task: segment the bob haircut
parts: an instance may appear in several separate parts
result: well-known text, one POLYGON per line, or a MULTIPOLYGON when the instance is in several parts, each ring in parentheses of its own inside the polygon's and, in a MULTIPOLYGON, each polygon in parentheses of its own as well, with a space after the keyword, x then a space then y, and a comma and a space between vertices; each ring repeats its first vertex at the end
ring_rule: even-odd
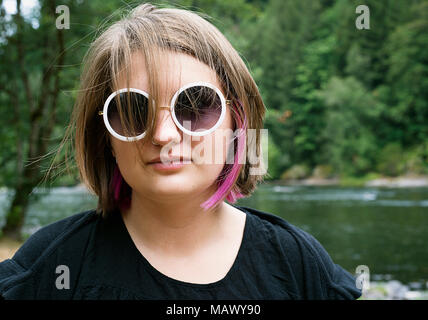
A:
MULTIPOLYGON (((225 164, 222 171, 216 180, 217 190, 201 207, 205 209, 216 207, 223 199, 233 203, 239 198, 249 196, 254 190, 258 182, 263 180, 263 175, 250 175, 250 164, 247 160, 246 144, 248 128, 255 129, 256 154, 260 155, 260 130, 263 126, 265 108, 258 89, 245 64, 230 43, 216 27, 194 12, 173 8, 158 8, 151 4, 146 3, 131 9, 124 17, 107 28, 91 45, 83 60, 84 65, 80 81, 80 86, 74 107, 71 121, 64 139, 74 134, 74 154, 81 181, 98 197, 97 213, 104 216, 118 208, 129 207, 132 189, 122 177, 113 155, 109 134, 99 114, 107 97, 118 89, 118 75, 125 71, 127 87, 129 88, 129 80, 131 56, 135 51, 143 55, 149 80, 150 103, 148 113, 148 120, 156 121, 157 111, 151 105, 159 100, 160 94, 157 84, 161 80, 157 72, 158 66, 166 64, 161 51, 185 53, 208 65, 216 73, 226 98, 232 101, 230 108, 235 128, 240 130, 239 140, 234 138, 234 164, 225 164)), ((142 140, 129 142, 137 147, 152 137, 154 128, 149 125, 142 140)), ((121 121, 127 116, 122 107, 118 107, 121 121)), ((136 128, 133 119, 128 119, 132 128, 136 128)))

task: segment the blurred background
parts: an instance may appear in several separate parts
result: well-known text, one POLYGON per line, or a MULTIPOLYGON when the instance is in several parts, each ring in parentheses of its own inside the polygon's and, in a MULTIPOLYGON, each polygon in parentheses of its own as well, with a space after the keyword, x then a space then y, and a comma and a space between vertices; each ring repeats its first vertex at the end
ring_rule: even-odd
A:
MULTIPOLYGON (((155 2, 151 3, 188 9, 209 15, 209 21, 222 31, 241 55, 258 85, 267 108, 265 126, 268 130, 268 178, 250 198, 239 200, 238 204, 277 214, 316 237, 336 262, 353 274, 360 265, 368 266, 370 273, 370 289, 365 292, 364 299, 428 299, 428 134, 428 0, 367 0, 363 1, 321 0, 191 0, 155 2), (366 5, 369 12, 355 11, 360 4, 366 5)), ((47 181, 43 179, 68 125, 79 82, 82 59, 92 41, 125 11, 138 5, 142 1, 96 0, 0 0, 0 261, 10 257, 27 237, 46 224, 96 206, 96 199, 80 184, 75 166, 63 167, 64 151, 55 160, 55 172, 47 181), (55 10, 65 4, 70 12, 69 29, 56 28, 57 18, 64 12, 55 10)))

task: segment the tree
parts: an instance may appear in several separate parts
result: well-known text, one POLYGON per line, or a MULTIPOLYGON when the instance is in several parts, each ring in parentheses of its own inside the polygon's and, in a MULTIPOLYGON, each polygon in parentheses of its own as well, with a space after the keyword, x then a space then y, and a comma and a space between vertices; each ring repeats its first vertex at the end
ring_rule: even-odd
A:
MULTIPOLYGON (((64 154, 60 154, 58 158, 54 158, 71 113, 75 92, 72 90, 78 86, 81 61, 92 36, 104 26, 106 17, 110 19, 127 7, 119 7, 115 0, 93 0, 89 2, 40 0, 40 14, 35 13, 29 20, 22 17, 21 0, 16 0, 16 11, 11 21, 6 20, 4 8, 1 21, 0 63, 2 70, 0 77, 0 103, 1 139, 4 143, 0 146, 0 160, 2 165, 1 182, 11 190, 11 201, 6 214, 6 222, 2 229, 3 235, 19 239, 29 202, 35 199, 34 189, 46 181, 46 170, 50 165, 62 163, 64 154), (65 5, 69 7, 71 18, 70 29, 61 29, 56 27, 56 21, 59 15, 55 12, 58 5, 65 5)), ((68 174, 77 174, 70 170, 68 174)))
POLYGON ((428 13, 428 1, 416 1, 409 7, 406 20, 403 24, 397 26, 390 35, 386 44, 386 48, 390 53, 388 61, 389 68, 385 78, 385 87, 383 87, 383 93, 391 107, 388 114, 391 120, 402 128, 405 128, 399 142, 404 146, 408 147, 421 144, 428 140, 428 126, 427 122, 428 116, 428 36, 425 31, 428 27, 427 17, 428 13))
POLYGON ((318 25, 318 16, 321 9, 320 0, 292 0, 288 1, 276 0, 269 1, 269 3, 258 25, 258 29, 251 37, 251 47, 248 47, 248 57, 257 64, 262 70, 257 77, 263 97, 268 108, 272 108, 278 110, 286 110, 291 99, 291 91, 296 83, 295 79, 297 71, 297 67, 301 61, 301 57, 302 51, 309 40, 313 39, 313 33, 316 29, 318 25))
POLYGON ((326 142, 323 148, 323 152, 328 158, 328 163, 332 165, 338 173, 356 176, 368 173, 375 164, 375 158, 377 150, 375 132, 371 126, 374 120, 376 120, 383 109, 383 105, 376 100, 358 80, 352 77, 344 78, 332 77, 326 85, 317 93, 320 99, 326 107, 326 121, 324 134, 326 142))
POLYGON ((48 24, 53 25, 56 18, 54 1, 42 2, 41 10, 43 19, 38 31, 32 30, 32 26, 24 20, 21 11, 21 0, 16 0, 16 13, 13 18, 15 33, 6 38, 7 43, 2 46, 2 63, 6 70, 2 75, 1 87, 6 96, 7 112, 13 113, 13 119, 12 126, 15 133, 16 149, 16 178, 13 182, 14 194, 6 216, 6 223, 2 230, 3 234, 15 238, 20 238, 20 231, 23 224, 30 194, 33 189, 42 179, 42 175, 39 165, 39 160, 47 153, 49 140, 57 120, 58 100, 61 88, 60 75, 62 70, 54 65, 63 65, 65 56, 64 33, 62 29, 47 28, 48 24), (39 41, 41 47, 36 48, 34 40, 39 41), (33 64, 38 58, 42 59, 33 64), (23 95, 19 94, 22 89, 23 95))

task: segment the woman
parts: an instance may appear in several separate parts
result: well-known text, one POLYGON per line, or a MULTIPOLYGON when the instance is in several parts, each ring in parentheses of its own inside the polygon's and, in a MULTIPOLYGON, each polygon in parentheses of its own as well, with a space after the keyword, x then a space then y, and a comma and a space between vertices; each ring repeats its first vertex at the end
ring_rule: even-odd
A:
POLYGON ((322 246, 310 235, 272 214, 245 207, 231 206, 239 197, 249 196, 263 176, 261 156, 255 164, 248 155, 253 151, 260 156, 260 140, 265 108, 256 85, 242 60, 227 40, 215 27, 195 13, 177 9, 159 9, 149 4, 143 4, 132 10, 128 16, 115 23, 94 41, 85 59, 85 67, 74 112, 74 120, 66 135, 75 134, 75 153, 82 180, 99 199, 97 209, 77 214, 47 226, 32 235, 13 257, 0 264, 0 294, 7 299, 352 299, 360 296, 353 277, 339 266, 334 264, 322 246))

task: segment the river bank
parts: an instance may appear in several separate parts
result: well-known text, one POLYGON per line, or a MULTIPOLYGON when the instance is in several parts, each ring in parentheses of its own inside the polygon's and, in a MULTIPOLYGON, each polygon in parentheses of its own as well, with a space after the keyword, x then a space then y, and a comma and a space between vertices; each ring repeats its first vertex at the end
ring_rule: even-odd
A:
POLYGON ((24 242, 21 242, 4 237, 0 237, 0 262, 6 259, 10 259, 23 243, 24 242))
POLYGON ((369 287, 363 290, 363 294, 358 300, 428 300, 428 291, 426 290, 415 289, 403 284, 400 281, 394 280, 387 281, 371 282, 370 283, 369 287))
POLYGON ((385 187, 396 188, 419 187, 428 187, 428 176, 420 176, 406 175, 408 176, 390 177, 379 177, 372 179, 366 177, 360 178, 354 178, 350 177, 346 178, 327 178, 311 177, 304 179, 297 179, 277 180, 276 182, 282 185, 303 186, 328 186, 351 187, 349 186, 358 187, 385 187))

